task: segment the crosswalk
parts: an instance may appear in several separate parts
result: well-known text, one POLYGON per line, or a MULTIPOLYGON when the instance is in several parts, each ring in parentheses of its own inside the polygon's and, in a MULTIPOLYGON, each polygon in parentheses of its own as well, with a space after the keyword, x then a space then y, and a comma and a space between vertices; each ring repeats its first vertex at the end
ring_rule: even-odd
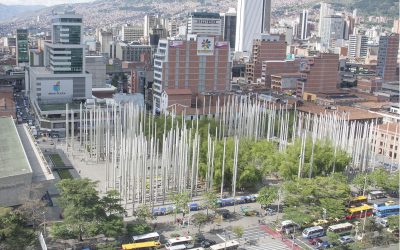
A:
MULTIPOLYGON (((290 249, 279 239, 274 238, 263 230, 258 226, 253 226, 255 227, 244 228, 244 233, 241 238, 241 242, 247 242, 241 245, 240 249, 253 250, 285 250, 290 249)), ((235 234, 232 231, 228 230, 223 234, 218 236, 223 240, 227 239, 228 240, 237 238, 235 234)))

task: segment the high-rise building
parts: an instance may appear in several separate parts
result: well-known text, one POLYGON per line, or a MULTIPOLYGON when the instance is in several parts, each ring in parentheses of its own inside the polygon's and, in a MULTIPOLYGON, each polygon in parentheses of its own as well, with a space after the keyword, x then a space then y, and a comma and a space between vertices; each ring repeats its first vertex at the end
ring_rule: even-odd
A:
POLYGON ((107 60, 105 57, 101 56, 86 56, 85 59, 87 73, 88 72, 93 75, 92 76, 92 87, 95 88, 101 88, 106 86, 106 70, 107 60))
POLYGON ((261 78, 262 66, 262 61, 280 60, 284 60, 286 57, 286 44, 284 35, 277 35, 263 34, 260 39, 254 40, 253 44, 252 55, 249 63, 246 64, 246 78, 248 83, 256 83, 259 78, 261 78))
POLYGON ((16 54, 17 62, 17 66, 21 66, 28 65, 29 63, 28 44, 28 30, 24 29, 17 29, 16 41, 17 49, 16 51, 17 55, 16 54))
POLYGON ((382 78, 385 82, 390 81, 398 81, 399 77, 396 72, 397 68, 397 60, 399 48, 399 34, 393 33, 386 36, 381 36, 379 40, 378 60, 377 65, 376 71, 378 76, 382 78))
POLYGON ((219 14, 217 13, 203 12, 191 12, 188 17, 187 24, 187 33, 190 34, 208 35, 217 36, 221 36, 221 19, 219 14))
POLYGON ((100 51, 102 53, 104 53, 110 56, 109 54, 109 50, 110 42, 114 41, 113 40, 113 35, 111 31, 100 31, 99 33, 100 51))
POLYGON ((44 43, 44 67, 31 67, 29 70, 29 83, 27 87, 32 100, 41 103, 64 103, 79 99, 86 99, 91 97, 92 79, 92 75, 86 73, 85 64, 85 46, 82 41, 82 16, 78 15, 73 12, 57 13, 52 19, 52 41, 44 43))
POLYGON ((321 28, 321 46, 325 49, 332 49, 334 44, 335 43, 337 39, 343 39, 344 25, 344 21, 342 17, 338 15, 329 15, 322 18, 323 22, 322 21, 323 26, 321 28))
POLYGON ((325 27, 324 21, 325 21, 324 17, 328 16, 333 14, 333 10, 331 9, 331 5, 326 3, 321 2, 320 5, 320 11, 318 27, 318 35, 320 38, 322 34, 322 30, 324 26, 325 27))
POLYGON ((143 27, 137 26, 123 25, 122 28, 122 36, 121 40, 126 42, 139 41, 142 37, 143 39, 143 27))
POLYGON ((364 35, 350 35, 349 37, 348 56, 353 58, 358 57, 362 58, 367 56, 368 44, 368 37, 367 37, 364 35))
POLYGON ((222 23, 221 22, 223 40, 225 41, 229 41, 230 43, 230 48, 234 49, 235 47, 236 33, 236 22, 237 18, 236 11, 235 9, 231 9, 226 13, 222 13, 220 14, 222 23))
POLYGON ((396 19, 395 19, 393 23, 393 27, 392 32, 395 33, 400 34, 400 18, 396 19))
POLYGON ((151 33, 153 28, 158 26, 159 27, 167 28, 166 22, 167 20, 158 15, 150 14, 147 15, 145 15, 144 20, 143 35, 145 39, 148 39, 151 33))
POLYGON ((308 10, 303 9, 302 13, 300 15, 300 19, 299 23, 300 27, 300 34, 299 38, 302 40, 306 40, 308 37, 308 32, 309 34, 308 27, 308 10))
POLYGON ((112 58, 117 58, 122 61, 128 61, 137 62, 141 61, 141 57, 148 58, 152 58, 151 46, 149 45, 145 45, 137 43, 138 44, 129 44, 121 42, 116 43, 115 57, 112 58))
POLYGON ((173 37, 177 36, 179 31, 178 28, 178 24, 176 19, 171 19, 169 20, 168 21, 168 28, 167 26, 168 37, 173 37))
POLYGON ((304 73, 304 77, 298 81, 297 90, 297 95, 302 97, 304 92, 318 93, 329 92, 333 92, 337 90, 337 86, 339 81, 339 55, 330 53, 321 53, 313 57, 307 58, 300 62, 300 73, 304 73))
POLYGON ((223 92, 230 89, 231 69, 232 66, 228 42, 224 41, 219 41, 218 37, 206 36, 192 37, 187 40, 168 40, 164 39, 160 40, 157 52, 154 61, 154 73, 153 94, 154 100, 153 107, 162 111, 166 109, 165 104, 165 98, 164 91, 171 91, 178 92, 187 96, 195 98, 198 94, 208 92, 223 92))
POLYGON ((236 33, 235 51, 244 52, 250 52, 252 46, 253 40, 261 34, 270 32, 271 6, 271 0, 238 0, 237 14, 236 33))

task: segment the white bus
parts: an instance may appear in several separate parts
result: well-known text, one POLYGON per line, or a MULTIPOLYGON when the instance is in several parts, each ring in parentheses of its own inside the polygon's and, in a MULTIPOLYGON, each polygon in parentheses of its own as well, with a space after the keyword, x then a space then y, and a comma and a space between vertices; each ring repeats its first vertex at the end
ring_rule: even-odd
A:
POLYGON ((168 239, 167 243, 165 245, 166 249, 169 250, 176 250, 185 249, 189 249, 194 247, 193 238, 190 236, 185 236, 183 237, 179 237, 168 239))
POLYGON ((239 242, 235 240, 232 240, 228 241, 211 246, 210 247, 209 249, 212 250, 229 250, 238 249, 240 244, 239 243, 239 242))
POLYGON ((280 225, 276 228, 276 232, 277 231, 281 233, 285 233, 287 234, 295 232, 295 231, 300 229, 300 226, 296 223, 291 220, 284 220, 286 221, 282 221, 280 225))
POLYGON ((153 232, 151 233, 140 235, 134 236, 132 237, 133 243, 147 242, 152 241, 160 241, 160 236, 157 232, 153 232))
POLYGON ((313 226, 315 227, 310 227, 303 230, 302 234, 303 238, 305 238, 309 239, 323 236, 325 234, 324 229, 322 226, 313 226))
POLYGON ((377 199, 386 198, 386 193, 382 191, 372 191, 368 193, 368 200, 372 200, 377 199))
POLYGON ((327 230, 329 232, 337 233, 337 234, 341 235, 349 233, 353 228, 353 225, 351 223, 347 222, 345 223, 343 223, 329 226, 327 230))

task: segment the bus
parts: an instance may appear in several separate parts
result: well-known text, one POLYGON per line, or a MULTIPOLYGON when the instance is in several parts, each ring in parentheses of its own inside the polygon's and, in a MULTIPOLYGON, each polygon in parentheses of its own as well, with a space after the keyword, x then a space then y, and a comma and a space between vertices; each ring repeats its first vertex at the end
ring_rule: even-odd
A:
POLYGON ((372 191, 368 193, 368 199, 371 200, 377 199, 386 198, 386 193, 383 191, 372 191))
POLYGON ((166 249, 169 250, 170 250, 189 249, 194 247, 193 238, 190 236, 186 236, 182 237, 179 237, 168 239, 167 243, 165 245, 166 249))
POLYGON ((373 215, 373 207, 368 205, 362 205, 362 206, 348 209, 348 215, 346 215, 346 219, 351 220, 351 219, 368 217, 373 215))
POLYGON ((375 211, 375 215, 382 218, 385 217, 393 215, 399 215, 400 213, 400 205, 393 205, 391 206, 383 206, 377 207, 375 211))
POLYGON ((327 230, 327 232, 332 232, 340 235, 344 235, 350 233, 353 228, 353 225, 351 223, 345 222, 347 223, 343 223, 329 226, 327 230))
POLYGON ((324 236, 325 232, 323 227, 321 226, 313 226, 315 227, 310 227, 303 230, 302 234, 303 238, 309 239, 313 238, 320 237, 324 236))
POLYGON ((300 229, 300 226, 296 223, 291 220, 285 220, 284 222, 283 220, 279 226, 277 226, 276 231, 281 233, 285 233, 287 234, 295 232, 295 231, 300 229))
POLYGON ((210 246, 209 250, 231 250, 238 249, 240 244, 235 240, 231 240, 229 241, 225 241, 225 242, 210 246))
POLYGON ((153 232, 151 233, 140 235, 134 236, 132 237, 133 243, 148 242, 152 241, 156 241, 159 242, 160 240, 160 236, 157 232, 153 232))
POLYGON ((122 245, 122 249, 125 250, 137 250, 135 249, 144 250, 152 250, 160 248, 161 246, 160 242, 156 241, 148 241, 150 242, 145 242, 126 244, 122 245))
POLYGON ((356 207, 361 206, 367 203, 368 201, 367 197, 363 196, 357 196, 352 198, 347 202, 346 207, 350 208, 351 207, 356 207))

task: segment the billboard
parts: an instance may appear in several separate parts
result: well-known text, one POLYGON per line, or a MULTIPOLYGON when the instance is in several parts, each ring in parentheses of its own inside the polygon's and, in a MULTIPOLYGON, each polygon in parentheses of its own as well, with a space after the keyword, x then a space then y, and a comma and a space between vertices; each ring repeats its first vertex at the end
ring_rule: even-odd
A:
POLYGON ((181 40, 172 40, 174 41, 169 41, 169 47, 172 48, 183 48, 183 41, 181 40))
POLYGON ((215 45, 214 41, 214 37, 197 37, 197 55, 200 56, 212 56, 214 53, 214 49, 215 45))
POLYGON ((69 80, 42 80, 40 81, 41 85, 41 97, 44 98, 72 98, 73 94, 73 80, 67 79, 69 80))
POLYGON ((217 41, 215 44, 215 48, 228 48, 229 46, 229 42, 227 41, 217 41))

